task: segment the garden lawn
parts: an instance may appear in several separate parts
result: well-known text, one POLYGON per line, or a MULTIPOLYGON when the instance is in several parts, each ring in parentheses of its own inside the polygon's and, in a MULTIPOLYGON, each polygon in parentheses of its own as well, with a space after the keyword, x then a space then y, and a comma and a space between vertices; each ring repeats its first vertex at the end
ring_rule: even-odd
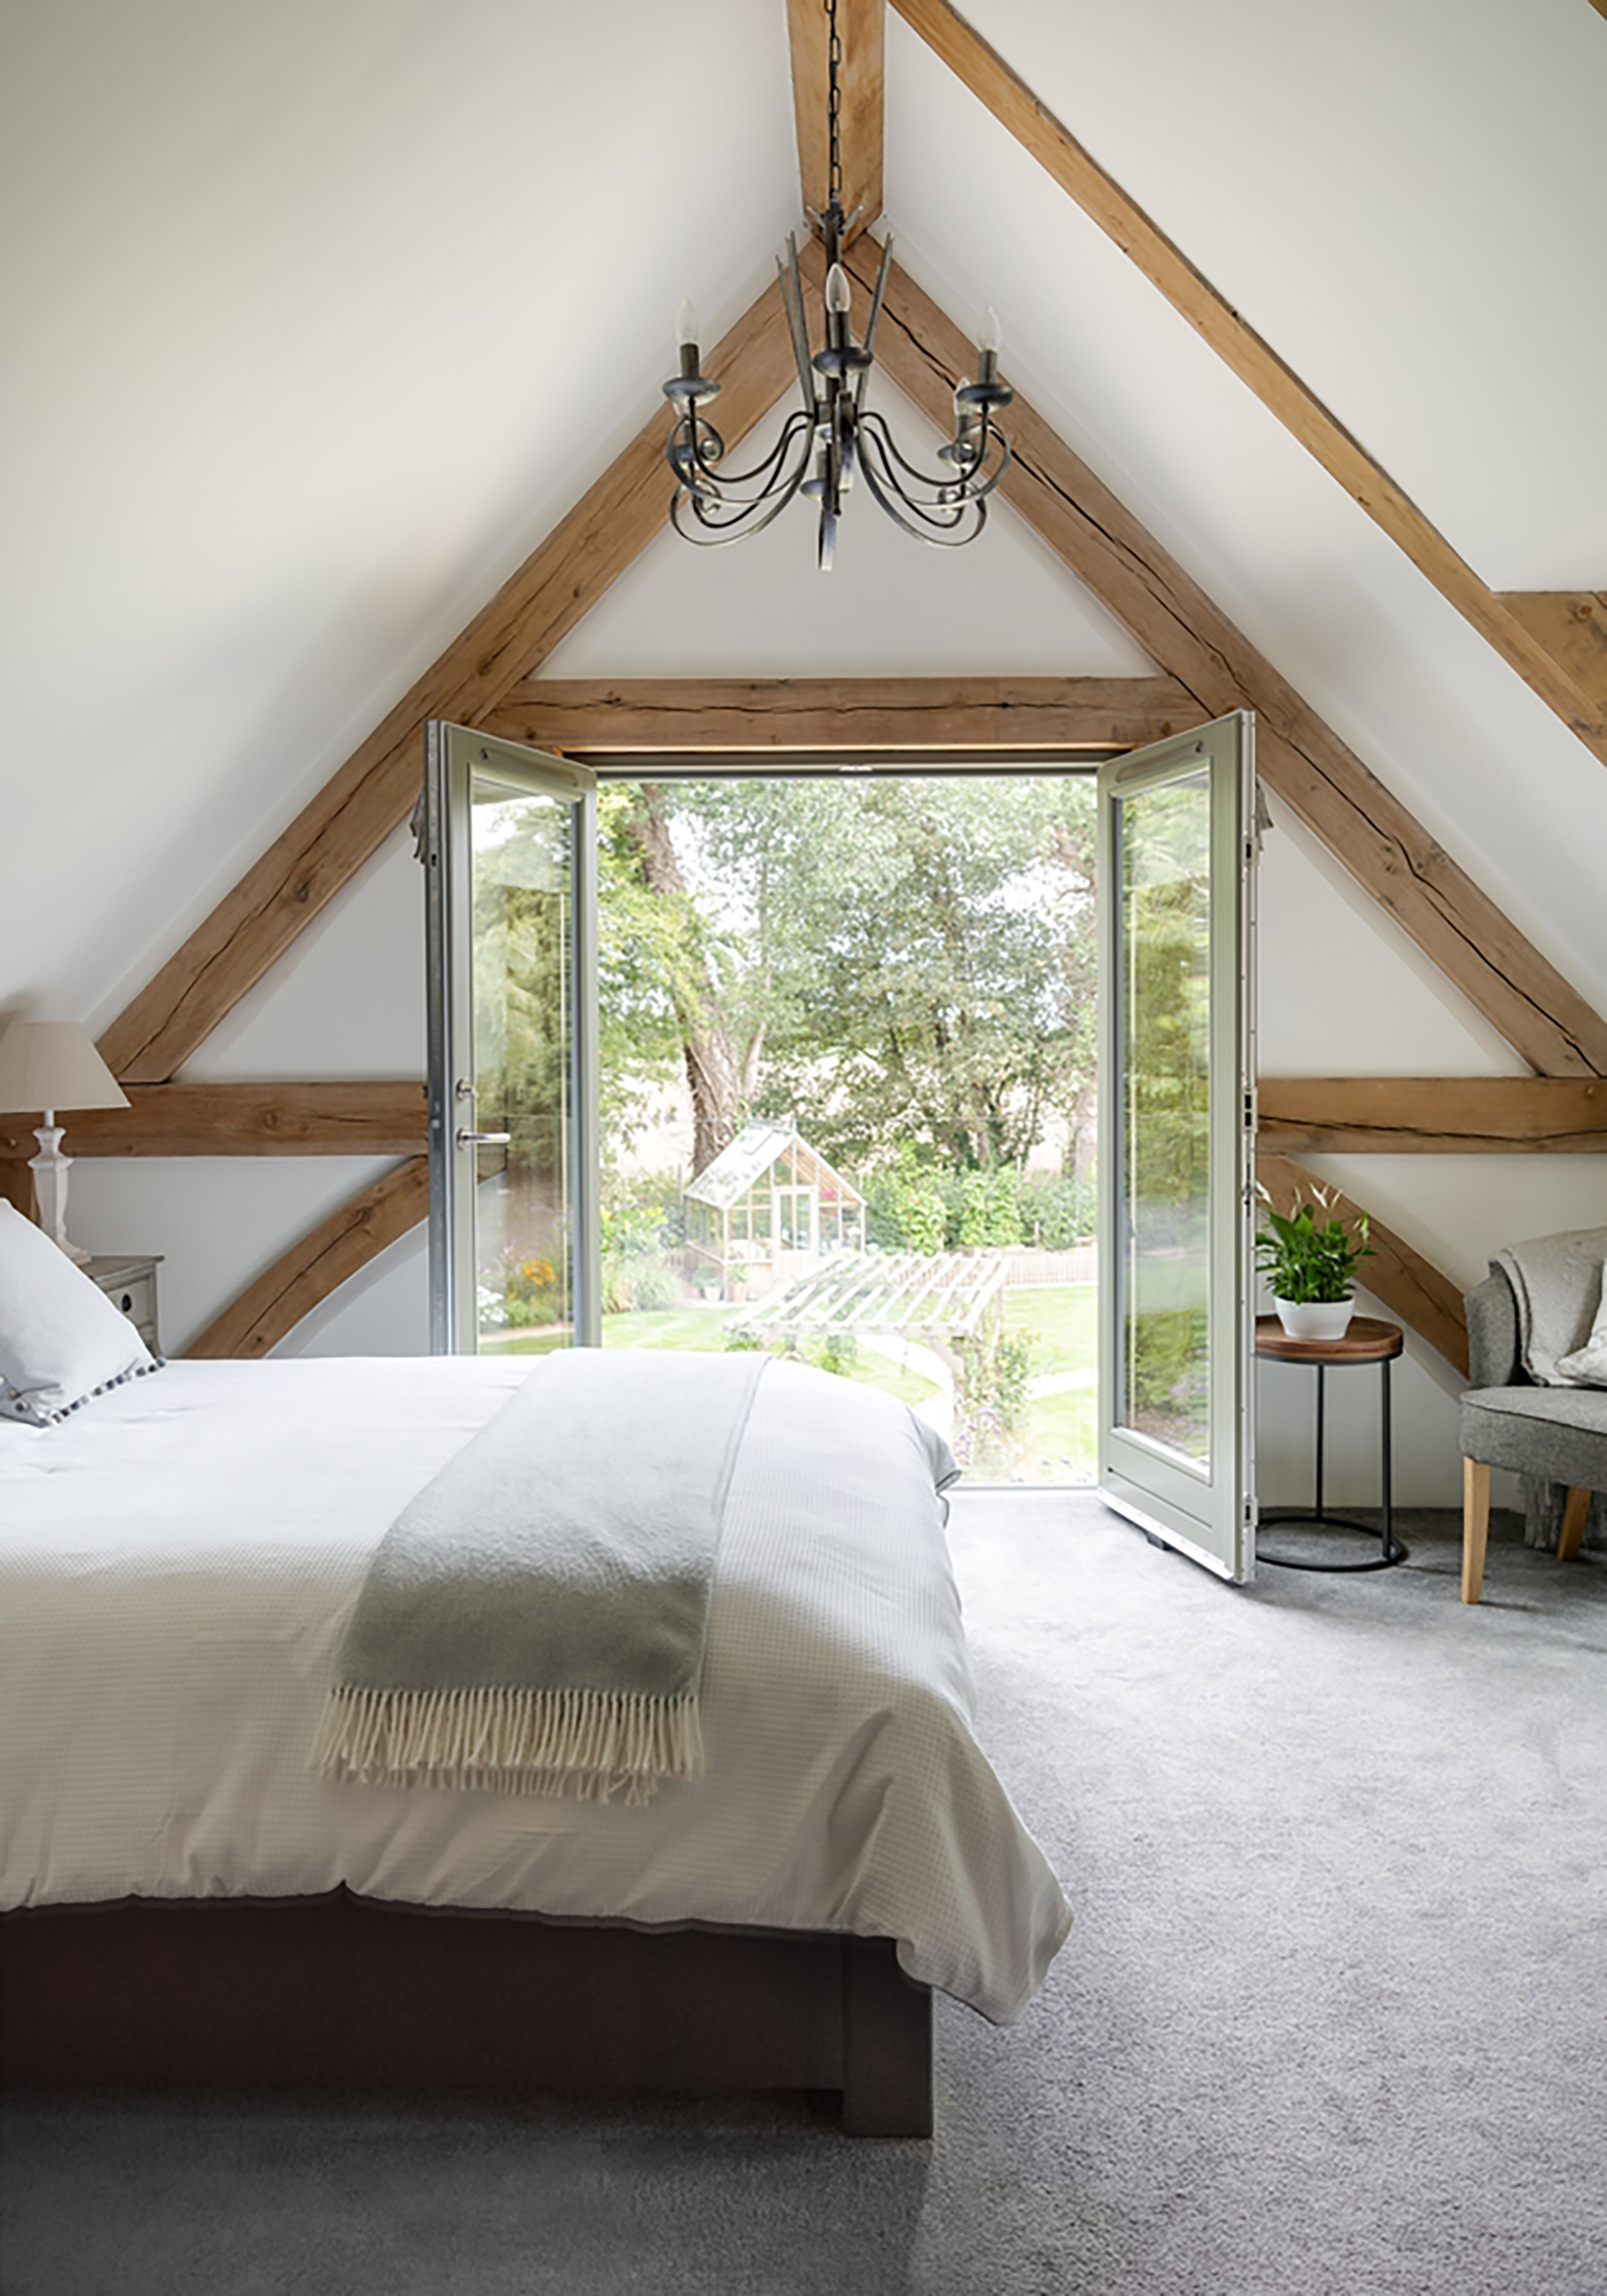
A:
MULTIPOLYGON (((606 1316, 602 1319, 604 1348, 654 1348, 686 1351, 723 1352, 726 1345, 726 1328, 735 1310, 728 1307, 709 1308, 690 1307, 663 1310, 637 1310, 606 1316)), ((865 1350, 845 1374, 884 1391, 912 1406, 934 1393, 934 1383, 865 1350)), ((488 1334, 482 1343, 500 1354, 539 1355, 568 1343, 566 1334, 550 1330, 488 1334)))
POLYGON ((1096 1312, 1097 1287, 1095 1283, 1008 1286, 1002 1296, 1004 1330, 1027 1338, 1032 1342, 1031 1376, 1073 1371, 1095 1371, 1097 1361, 1096 1312))

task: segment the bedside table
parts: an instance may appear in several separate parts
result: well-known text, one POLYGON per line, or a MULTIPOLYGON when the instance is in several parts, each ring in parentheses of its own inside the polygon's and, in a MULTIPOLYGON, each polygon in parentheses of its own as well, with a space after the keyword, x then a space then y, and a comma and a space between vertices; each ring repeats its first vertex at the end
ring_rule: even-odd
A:
POLYGON ((130 1318, 152 1356, 159 1355, 156 1270, 163 1255, 148 1256, 102 1255, 90 1257, 84 1271, 124 1314, 130 1318))

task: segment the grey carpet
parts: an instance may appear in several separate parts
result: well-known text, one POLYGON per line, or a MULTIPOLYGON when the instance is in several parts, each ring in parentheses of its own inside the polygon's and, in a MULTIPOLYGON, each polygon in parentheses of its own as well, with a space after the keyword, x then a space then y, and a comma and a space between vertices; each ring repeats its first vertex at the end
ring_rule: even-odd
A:
POLYGON ((0 2283, 8 2296, 610 2296, 628 2287, 737 2296, 1600 2296, 1607 2288, 1607 1960, 1603 1952, 1607 1800, 1607 1562, 1562 1566, 1515 1543, 1493 1545, 1483 1606, 1459 1604, 1450 1527, 1406 1516, 1406 1566, 1349 1578, 1265 1570, 1253 1589, 1228 1590, 1078 1496, 963 1496, 954 1530, 980 1684, 982 1735, 1066 1882, 1078 1923, 1044 1994, 1013 2035, 946 2006, 939 2019, 939 2135, 931 2145, 848 2142, 797 2100, 503 2112, 436 2105, 86 2103, 15 2105, 5 2117, 0 2283))

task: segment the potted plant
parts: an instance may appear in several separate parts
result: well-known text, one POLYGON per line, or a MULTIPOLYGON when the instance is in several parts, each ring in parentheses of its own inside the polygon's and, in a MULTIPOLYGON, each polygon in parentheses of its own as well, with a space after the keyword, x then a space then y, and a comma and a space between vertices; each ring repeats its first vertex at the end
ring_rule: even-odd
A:
POLYGON ((1270 1282, 1275 1309, 1285 1332, 1292 1337, 1321 1341, 1343 1337, 1354 1309, 1352 1289, 1358 1260, 1372 1254, 1366 1216, 1360 1216, 1351 1234, 1332 1210, 1332 1198, 1319 1188, 1312 1191, 1313 1201, 1297 1203, 1288 1218, 1274 1210, 1265 1189, 1258 1187, 1266 1205, 1264 1227, 1255 1242, 1259 1267, 1270 1282), (1318 1226, 1317 1209, 1330 1217, 1318 1226))

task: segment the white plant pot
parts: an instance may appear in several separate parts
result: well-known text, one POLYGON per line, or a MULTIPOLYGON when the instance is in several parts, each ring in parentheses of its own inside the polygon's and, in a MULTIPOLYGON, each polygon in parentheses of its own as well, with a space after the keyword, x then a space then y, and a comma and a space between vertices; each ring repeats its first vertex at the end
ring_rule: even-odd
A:
POLYGON ((1273 1303, 1285 1333, 1293 1338, 1316 1341, 1336 1340, 1344 1337, 1354 1311, 1354 1300, 1351 1297, 1341 1301, 1296 1303, 1275 1297, 1273 1303))

